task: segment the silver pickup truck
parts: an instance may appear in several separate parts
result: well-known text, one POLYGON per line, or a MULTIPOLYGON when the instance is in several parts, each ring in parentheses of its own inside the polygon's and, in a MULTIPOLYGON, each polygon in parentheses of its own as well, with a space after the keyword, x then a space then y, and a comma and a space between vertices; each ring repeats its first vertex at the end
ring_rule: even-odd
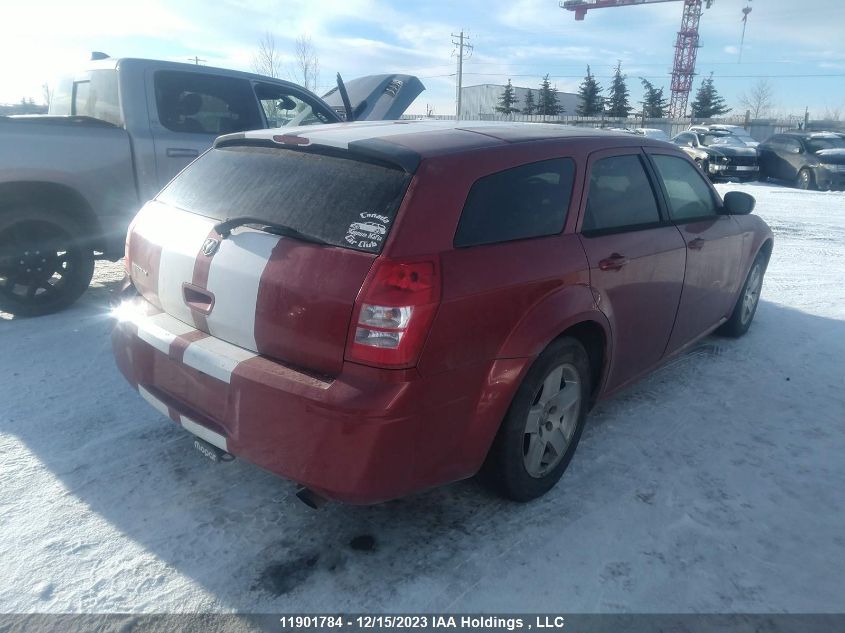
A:
POLYGON ((210 146, 218 135, 252 129, 342 122, 348 120, 397 119, 424 88, 416 77, 401 75, 369 76, 342 83, 322 98, 293 83, 253 74, 210 67, 151 60, 106 58, 95 60, 83 71, 59 81, 47 115, 0 117, 0 310, 24 317, 51 313, 70 305, 85 291, 92 277, 95 258, 116 260, 123 256, 125 234, 131 219, 144 202, 153 197, 179 171, 210 146))

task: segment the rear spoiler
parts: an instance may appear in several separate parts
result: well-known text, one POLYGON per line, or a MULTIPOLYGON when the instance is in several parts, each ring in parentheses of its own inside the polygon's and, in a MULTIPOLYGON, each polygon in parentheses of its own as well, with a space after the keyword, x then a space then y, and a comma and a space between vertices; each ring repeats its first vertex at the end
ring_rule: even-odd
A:
POLYGON ((324 144, 296 134, 277 134, 271 138, 261 138, 249 137, 243 131, 219 136, 212 145, 216 149, 233 146, 257 146, 282 148, 299 151, 307 151, 344 157, 349 157, 349 153, 357 158, 385 164, 390 167, 400 169, 410 174, 415 173, 421 160, 420 154, 402 145, 378 138, 351 141, 344 147, 324 144))

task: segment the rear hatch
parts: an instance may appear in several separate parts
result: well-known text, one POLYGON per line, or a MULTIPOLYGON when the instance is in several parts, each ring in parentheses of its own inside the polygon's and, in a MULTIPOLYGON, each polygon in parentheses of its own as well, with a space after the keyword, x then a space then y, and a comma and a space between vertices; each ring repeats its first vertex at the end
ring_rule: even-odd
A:
POLYGON ((228 343, 320 374, 333 375, 340 371, 355 299, 377 255, 382 250, 411 176, 393 165, 331 149, 325 153, 255 143, 215 147, 191 164, 136 216, 128 238, 127 262, 134 285, 149 302, 190 326, 228 343), (247 224, 220 231, 221 221, 250 217, 247 224))

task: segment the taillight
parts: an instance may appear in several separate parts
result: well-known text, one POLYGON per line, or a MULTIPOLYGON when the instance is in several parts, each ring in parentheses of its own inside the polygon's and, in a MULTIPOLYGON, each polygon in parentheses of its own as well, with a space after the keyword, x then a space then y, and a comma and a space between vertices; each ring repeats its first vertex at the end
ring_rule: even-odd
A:
POLYGON ((415 365, 430 328, 440 300, 441 282, 438 261, 433 259, 401 261, 378 259, 364 284, 356 302, 347 345, 346 360, 387 368, 407 368, 415 365))

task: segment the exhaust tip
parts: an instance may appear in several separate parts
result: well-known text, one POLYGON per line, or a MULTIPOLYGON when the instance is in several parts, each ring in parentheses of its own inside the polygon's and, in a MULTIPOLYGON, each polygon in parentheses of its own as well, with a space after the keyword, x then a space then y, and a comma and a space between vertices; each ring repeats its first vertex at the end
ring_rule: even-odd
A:
POLYGON ((314 510, 318 510, 324 506, 328 501, 328 500, 308 488, 302 487, 296 492, 296 496, 306 505, 314 510))

